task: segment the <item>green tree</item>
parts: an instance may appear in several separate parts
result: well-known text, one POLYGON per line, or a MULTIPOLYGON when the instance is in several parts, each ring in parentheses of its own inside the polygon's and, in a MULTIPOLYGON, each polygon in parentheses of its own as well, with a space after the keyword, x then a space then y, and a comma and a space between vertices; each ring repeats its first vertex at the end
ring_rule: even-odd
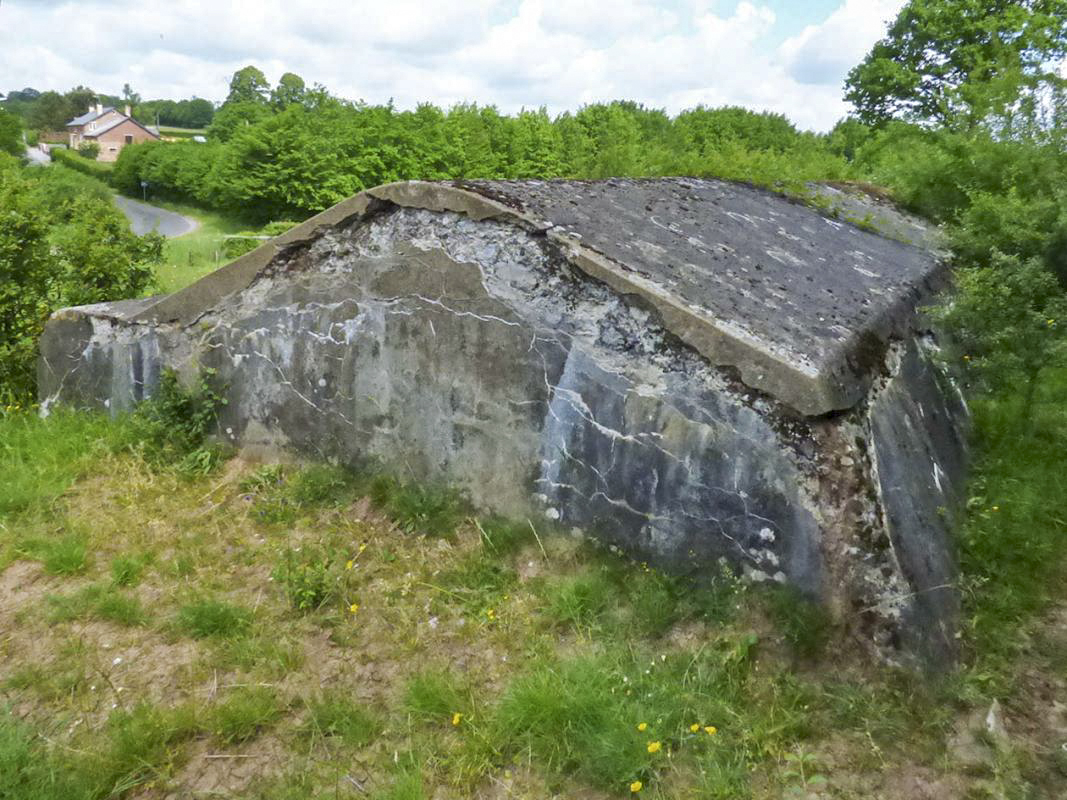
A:
POLYGON ((229 86, 229 93, 224 104, 241 103, 254 103, 265 104, 270 94, 270 86, 263 72, 254 66, 249 65, 235 72, 232 77, 229 86))
POLYGON ((14 156, 21 156, 24 151, 24 145, 22 137, 22 127, 21 122, 17 116, 0 109, 0 152, 5 152, 14 156))
POLYGON ((286 72, 281 77, 277 85, 271 94, 271 104, 277 111, 281 111, 293 104, 302 104, 307 93, 306 84, 301 77, 291 72, 286 72))
MULTIPOLYGON (((32 129, 42 131, 63 131, 67 122, 71 119, 69 102, 61 95, 53 91, 45 91, 37 98, 29 115, 28 123, 32 129)), ((84 109, 79 113, 86 113, 84 109)))
POLYGON ((1020 420, 1025 428, 1029 427, 1035 396, 1041 380, 1051 368, 1067 364, 1067 296, 1053 274, 1037 259, 1024 260, 995 253, 991 266, 961 269, 956 272, 956 291, 946 303, 933 309, 934 316, 952 333, 954 355, 963 362, 973 388, 1017 394, 1021 401, 1020 420))
POLYGON ((862 122, 879 126, 893 117, 959 127, 973 127, 993 115, 1004 114, 1024 96, 1038 96, 1046 87, 1063 85, 1054 68, 1067 50, 1067 0, 909 0, 890 27, 887 34, 849 74, 845 84, 847 100, 854 105, 862 122))

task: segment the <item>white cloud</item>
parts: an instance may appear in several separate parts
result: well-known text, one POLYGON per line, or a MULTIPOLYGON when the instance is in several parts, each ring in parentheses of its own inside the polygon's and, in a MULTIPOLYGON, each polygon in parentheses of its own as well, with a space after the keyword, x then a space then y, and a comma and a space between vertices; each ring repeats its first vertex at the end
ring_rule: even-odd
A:
POLYGON ((696 104, 734 104, 783 112, 802 127, 826 129, 847 110, 840 98, 843 76, 879 36, 902 0, 847 0, 827 18, 777 45, 775 14, 758 0, 739 2, 616 0, 457 0, 431 4, 418 0, 229 0, 85 0, 65 3, 7 0, 0 5, 0 91, 30 86, 63 90, 80 83, 114 94, 128 81, 144 98, 200 96, 223 100, 232 71, 253 62, 272 79, 289 70, 342 96, 380 103, 392 98, 404 108, 426 99, 443 105, 465 100, 495 104, 507 111, 545 105, 553 113, 598 100, 630 99, 674 112, 696 104))
POLYGON ((782 58, 791 77, 802 83, 823 84, 840 79, 865 56, 873 43, 883 36, 889 23, 904 5, 904 0, 848 0, 820 25, 808 25, 797 36, 787 39, 780 48, 782 58))

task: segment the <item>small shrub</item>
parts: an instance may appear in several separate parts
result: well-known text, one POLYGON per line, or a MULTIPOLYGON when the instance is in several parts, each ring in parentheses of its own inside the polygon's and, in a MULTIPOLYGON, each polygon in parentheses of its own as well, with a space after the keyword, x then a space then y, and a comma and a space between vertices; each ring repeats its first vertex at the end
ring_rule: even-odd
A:
POLYGON ((215 370, 204 369, 196 386, 190 389, 183 388, 175 372, 169 370, 164 372, 152 396, 141 404, 128 420, 126 445, 141 451, 149 463, 158 466, 178 465, 179 470, 194 474, 204 474, 219 462, 218 454, 209 454, 210 448, 204 448, 204 442, 217 423, 217 412, 227 402, 213 383, 215 370))
POLYGON ((336 692, 317 696, 308 703, 308 711, 309 717, 306 728, 309 733, 335 738, 350 746, 362 746, 374 740, 381 732, 383 726, 379 719, 360 705, 354 702, 345 694, 336 692))
POLYGON ((77 151, 78 155, 88 160, 93 161, 97 160, 100 152, 100 145, 95 142, 84 142, 78 146, 77 151))
POLYGON ((225 702, 216 707, 213 716, 213 732, 224 742, 229 744, 247 741, 255 737, 265 728, 277 720, 283 714, 283 708, 273 690, 267 687, 243 687, 234 690, 225 702))
POLYGON ((240 635, 248 631, 252 621, 252 612, 245 608, 214 600, 204 600, 185 605, 178 612, 178 626, 188 634, 196 638, 218 637, 222 638, 240 635))
POLYGON ((333 561, 330 557, 317 548, 306 547, 299 551, 288 547, 272 573, 272 577, 284 590, 291 606, 297 611, 308 612, 318 610, 328 603, 333 596, 338 580, 331 572, 333 561))

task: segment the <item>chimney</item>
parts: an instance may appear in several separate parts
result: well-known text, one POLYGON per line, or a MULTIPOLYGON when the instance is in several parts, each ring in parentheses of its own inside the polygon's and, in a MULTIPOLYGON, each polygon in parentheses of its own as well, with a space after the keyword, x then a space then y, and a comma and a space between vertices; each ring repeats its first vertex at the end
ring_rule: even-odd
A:
POLYGON ((99 102, 93 108, 94 112, 98 115, 102 113, 102 106, 99 102))
POLYGON ((131 106, 128 104, 125 105, 124 113, 126 117, 131 117, 131 106))

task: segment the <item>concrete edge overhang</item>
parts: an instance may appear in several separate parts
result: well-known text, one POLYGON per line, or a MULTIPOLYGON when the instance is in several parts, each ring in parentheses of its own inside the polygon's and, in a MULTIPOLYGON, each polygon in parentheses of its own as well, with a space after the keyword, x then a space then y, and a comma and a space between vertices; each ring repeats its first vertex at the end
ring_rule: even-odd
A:
MULTIPOLYGON (((135 324, 167 323, 190 324, 217 306, 224 297, 249 287, 280 252, 312 242, 325 230, 364 215, 385 203, 402 207, 463 214, 474 220, 494 219, 509 222, 542 234, 555 244, 575 268, 621 294, 636 298, 659 313, 663 326, 715 366, 735 370, 744 384, 805 416, 820 416, 854 407, 866 395, 875 371, 870 358, 860 359, 855 352, 839 352, 832 363, 818 370, 803 367, 786 355, 776 353, 757 337, 738 332, 737 328, 684 305, 661 286, 629 270, 581 242, 579 238, 547 221, 470 189, 447 183, 407 181, 383 185, 352 196, 177 292, 134 306, 114 304, 93 307, 92 313, 135 324)), ((877 325, 879 345, 887 344, 894 324, 877 325)), ((914 309, 888 308, 883 316, 897 320, 914 309)), ((856 347, 871 348, 871 341, 853 343, 856 347)))

